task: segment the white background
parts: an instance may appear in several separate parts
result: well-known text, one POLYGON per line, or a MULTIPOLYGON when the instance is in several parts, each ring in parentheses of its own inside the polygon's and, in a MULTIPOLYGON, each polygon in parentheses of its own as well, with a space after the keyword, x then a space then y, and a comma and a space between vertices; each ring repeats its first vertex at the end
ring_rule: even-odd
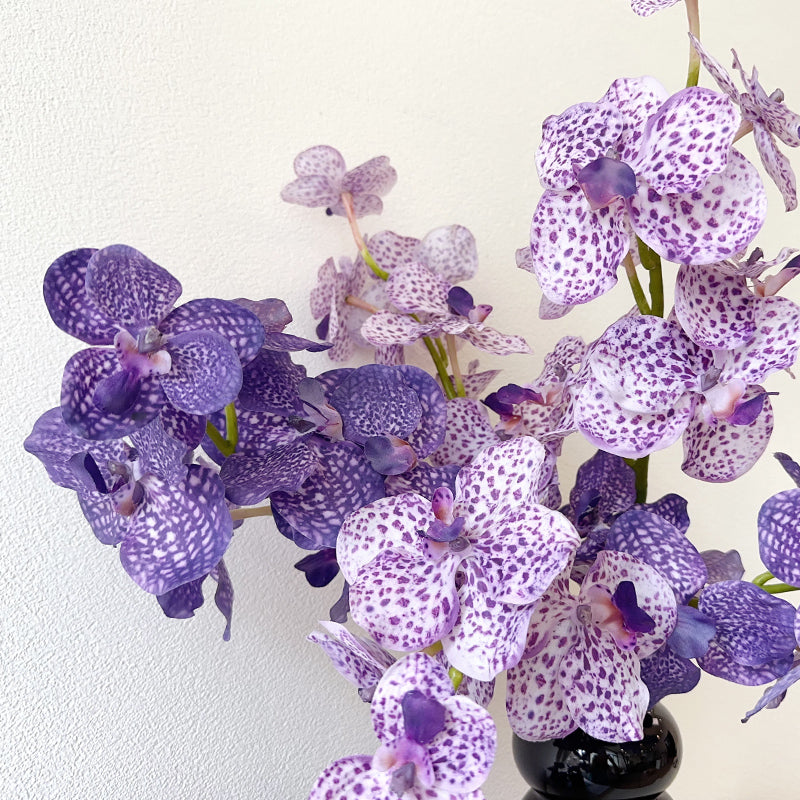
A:
MULTIPOLYGON (((532 161, 543 117, 578 101, 597 99, 615 77, 654 74, 672 91, 684 84, 687 47, 682 4, 642 20, 621 0, 476 2, 472 0, 279 2, 187 0, 7 2, 0 11, 0 196, 2 273, 2 474, 0 750, 0 798, 304 798, 319 771, 332 759, 376 748, 366 708, 304 637, 338 595, 339 585, 311 591, 291 565, 302 555, 265 520, 250 522, 237 534, 227 560, 236 588, 233 639, 222 643, 223 622, 211 604, 190 621, 172 621, 124 575, 115 552, 95 541, 71 493, 49 484, 42 467, 20 447, 38 414, 57 404, 62 365, 81 345, 52 326, 41 298, 41 279, 48 264, 65 250, 121 242, 134 245, 180 278, 189 297, 283 297, 296 316, 290 332, 312 335, 306 300, 318 267, 328 256, 355 255, 344 221, 280 202, 279 191, 292 177, 293 155, 312 144, 336 145, 352 167, 379 153, 389 155, 401 176, 382 217, 365 218, 362 229, 421 236, 435 226, 457 222, 469 226, 478 240, 482 269, 470 287, 478 302, 494 303, 496 328, 526 335, 536 354, 506 359, 505 381, 531 381, 549 347, 567 331, 593 337, 632 303, 626 287, 554 324, 536 320, 539 293, 533 277, 514 268, 514 250, 525 243, 539 188, 532 161)), ((743 727, 738 720, 761 693, 705 677, 694 694, 668 702, 684 733, 686 760, 671 793, 675 800, 739 800, 767 795, 796 797, 796 748, 800 691, 743 727)), ((674 490, 689 497, 693 539, 699 547, 740 548, 753 576, 758 570, 754 522, 761 501, 791 484, 769 457, 734 486, 700 485, 679 474, 680 446, 652 458, 652 498, 674 490)), ((746 67, 758 63, 767 91, 780 84, 790 105, 800 109, 800 76, 796 63, 797 14, 785 0, 710 0, 702 5, 704 42, 724 62, 735 45, 746 67)), ((778 423, 771 447, 799 455, 798 387, 782 374, 772 381, 778 423)), ((513 766, 499 688, 500 756, 485 789, 489 800, 521 799, 525 789, 513 766)), ((770 256, 782 245, 800 247, 798 215, 784 215, 778 194, 770 188, 771 218, 758 242, 770 256)), ((567 445, 562 471, 565 488, 589 449, 576 441, 567 445)), ((307 360, 314 372, 327 368, 324 355, 307 360)))

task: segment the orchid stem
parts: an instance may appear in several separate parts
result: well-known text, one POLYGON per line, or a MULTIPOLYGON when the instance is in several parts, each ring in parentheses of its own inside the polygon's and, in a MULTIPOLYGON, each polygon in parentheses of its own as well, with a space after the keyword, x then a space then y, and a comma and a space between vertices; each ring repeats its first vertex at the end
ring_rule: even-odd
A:
MULTIPOLYGON (((687 75, 686 88, 698 86, 700 67, 700 58, 690 41, 689 48, 689 61, 687 75)), ((689 32, 693 34, 699 41, 700 38, 700 26, 698 0, 685 0, 689 28, 689 32)))
POLYGON ((645 503, 647 498, 648 482, 649 455, 638 459, 625 459, 625 462, 634 470, 635 478, 636 503, 645 503))
POLYGON ((800 590, 800 587, 795 587, 782 582, 776 584, 762 585, 761 588, 765 591, 771 594, 777 594, 800 590))
POLYGON ((464 678, 464 674, 455 668, 451 667, 448 672, 448 674, 452 684, 454 692, 457 692, 464 678))
POLYGON ((453 334, 447 334, 446 339, 453 376, 455 383, 456 396, 462 397, 466 397, 466 393, 460 368, 457 357, 455 337, 453 334))
POLYGON ((272 510, 270 506, 262 506, 260 507, 243 508, 233 509, 229 512, 233 521, 262 516, 272 516, 272 510))
POLYGON ((349 305, 366 311, 372 314, 378 313, 379 309, 363 300, 353 295, 347 295, 345 298, 345 302, 349 305))
POLYGON ((438 375, 442 384, 442 387, 447 399, 452 399, 457 396, 449 375, 445 364, 433 340, 429 336, 424 336, 423 341, 434 363, 438 375))
POLYGON ((379 267, 369 251, 362 235, 356 219, 352 195, 348 192, 342 192, 341 198, 351 230, 354 239, 359 252, 367 265, 377 277, 384 281, 388 279, 389 273, 379 267))
POLYGON ((650 308, 647 302, 645 294, 640 282, 630 253, 628 253, 623 262, 631 289, 638 309, 643 315, 647 315, 651 314, 650 308))
POLYGON ((226 431, 227 437, 222 435, 210 421, 206 420, 206 433, 216 447, 225 458, 231 456, 234 452, 238 443, 238 421, 234 404, 232 403, 225 407, 226 423, 226 431))
POLYGON ((654 316, 663 317, 664 313, 664 290, 661 257, 645 243, 637 237, 638 252, 642 266, 649 272, 650 308, 649 314, 654 316))
POLYGON ((767 571, 760 574, 753 579, 752 583, 757 586, 762 587, 769 581, 773 579, 774 575, 770 572, 767 571))

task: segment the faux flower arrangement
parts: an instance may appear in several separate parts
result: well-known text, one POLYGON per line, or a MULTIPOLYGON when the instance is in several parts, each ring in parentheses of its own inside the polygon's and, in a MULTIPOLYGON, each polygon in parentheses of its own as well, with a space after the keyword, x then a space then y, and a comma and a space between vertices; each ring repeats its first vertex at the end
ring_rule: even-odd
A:
MULTIPOLYGON (((545 295, 540 316, 555 318, 611 289, 623 266, 637 306, 592 343, 568 336, 546 359, 543 374, 525 385, 509 384, 487 393, 497 373, 460 370, 457 338, 494 355, 528 352, 526 341, 486 325, 492 307, 477 304, 460 284, 474 276, 478 261, 473 236, 462 226, 439 227, 420 240, 385 231, 364 238, 356 220, 379 211, 397 176, 384 156, 348 171, 339 152, 323 145, 301 152, 282 198, 349 219, 357 246, 357 258, 324 262, 311 297, 318 337, 306 340, 283 332, 292 318, 281 300, 195 300, 174 308, 182 287, 174 277, 132 247, 75 250, 55 260, 45 275, 45 301, 57 326, 89 345, 66 364, 59 408, 44 413, 26 442, 57 484, 74 490, 97 539, 119 548, 123 568, 173 618, 188 618, 201 606, 208 576, 230 635, 234 593, 223 557, 242 518, 270 512, 280 532, 310 553, 297 563, 312 585, 325 585, 343 574, 343 594, 315 640, 368 703, 378 740, 375 755, 347 756, 324 770, 310 797, 482 797, 479 788, 493 761, 496 734, 485 707, 496 675, 507 670, 509 723, 523 739, 548 739, 578 728, 613 742, 639 739, 643 712, 662 696, 694 688, 702 670, 742 684, 771 684, 751 713, 778 702, 796 678, 797 617, 794 607, 776 595, 798 585, 797 488, 766 500, 758 519, 764 574, 749 583, 735 553, 698 552, 689 541, 687 504, 676 494, 646 502, 647 455, 684 439, 684 472, 701 481, 730 481, 745 473, 766 450, 773 423, 766 376, 793 365, 800 342, 800 311, 777 293, 799 268, 789 248, 770 261, 752 245, 767 213, 760 173, 731 145, 752 131, 767 172, 779 185, 788 211, 796 206, 795 177, 773 138, 800 145, 800 119, 742 71, 744 94, 694 37, 691 45, 723 92, 690 86, 670 96, 654 79, 617 79, 599 102, 582 103, 546 120, 536 162, 545 191, 533 214, 530 247, 517 252, 518 265, 535 273, 545 295), (599 448, 563 501, 555 468, 563 438, 576 431, 599 448), (375 365, 331 370, 311 379, 290 353, 325 349, 339 363, 365 345, 375 349, 375 365), (404 363, 405 349, 420 339, 428 350, 437 376, 404 363), (666 315, 660 258, 679 264, 672 311, 666 315), (342 627, 349 613, 366 637, 342 627)), ((783 455, 786 471, 797 484, 800 467, 783 455)), ((669 3, 639 3, 640 14, 669 3)))

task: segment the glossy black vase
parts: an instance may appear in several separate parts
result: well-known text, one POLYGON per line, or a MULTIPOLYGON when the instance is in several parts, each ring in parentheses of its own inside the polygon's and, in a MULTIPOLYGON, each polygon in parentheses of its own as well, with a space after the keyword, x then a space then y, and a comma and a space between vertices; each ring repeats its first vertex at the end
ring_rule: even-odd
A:
POLYGON ((674 718, 660 705, 656 705, 644 718, 644 738, 638 742, 616 744, 598 740, 579 730, 559 739, 542 742, 529 742, 514 736, 513 753, 517 768, 531 788, 523 800, 672 800, 665 790, 675 777, 682 755, 680 734, 674 718))

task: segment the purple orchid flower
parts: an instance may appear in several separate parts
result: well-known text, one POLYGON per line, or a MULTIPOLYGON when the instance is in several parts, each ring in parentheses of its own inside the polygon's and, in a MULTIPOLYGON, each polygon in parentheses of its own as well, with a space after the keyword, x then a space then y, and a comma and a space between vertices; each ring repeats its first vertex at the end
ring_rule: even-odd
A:
POLYGON ((631 0, 631 7, 634 12, 640 16, 647 17, 658 11, 672 6, 679 2, 679 0, 631 0))
POLYGON ((409 345, 423 337, 450 334, 464 338, 478 348, 496 355, 530 352, 530 348, 522 337, 504 335, 483 323, 491 310, 491 306, 474 304, 471 295, 461 287, 453 286, 418 262, 398 266, 391 274, 387 282, 386 292, 391 303, 403 313, 381 311, 369 317, 360 330, 365 339, 375 345, 409 345))
POLYGON ((588 359, 592 374, 576 400, 576 423, 583 434, 598 447, 621 456, 638 458, 663 448, 684 436, 684 471, 691 476, 711 482, 729 481, 746 472, 764 451, 772 428, 772 415, 768 397, 758 384, 773 372, 793 364, 800 342, 800 310, 791 303, 757 305, 757 332, 748 344, 731 350, 714 352, 696 346, 674 321, 649 316, 626 318, 612 325, 596 343, 588 359))
POLYGON ((182 288, 176 279, 141 253, 125 245, 114 245, 100 250, 85 249, 68 252, 51 265, 44 278, 44 298, 53 320, 61 329, 91 345, 103 345, 78 352, 67 363, 63 376, 61 405, 66 424, 77 435, 93 439, 117 439, 145 425, 165 409, 173 408, 190 415, 206 415, 232 402, 241 388, 243 365, 256 357, 265 334, 259 319, 236 303, 214 299, 195 300, 171 310, 182 288))
POLYGON ((389 192, 397 180, 397 174, 386 156, 376 157, 347 172, 343 157, 339 151, 329 146, 322 145, 312 147, 300 153, 294 160, 294 169, 298 177, 282 189, 281 198, 286 202, 309 207, 324 207, 329 215, 347 216, 342 197, 345 193, 351 196, 355 217, 360 218, 369 214, 380 214, 383 209, 382 196, 389 192))
POLYGON ((755 66, 748 78, 734 49, 733 53, 733 66, 739 73, 741 80, 747 91, 740 94, 727 71, 705 49, 696 37, 688 35, 703 64, 720 88, 740 109, 745 130, 752 129, 755 143, 765 169, 782 194, 786 210, 790 211, 797 207, 797 192, 795 175, 787 158, 778 150, 775 138, 791 147, 800 146, 800 116, 783 105, 783 92, 779 89, 768 95, 758 80, 758 74, 755 66))
POLYGON ((787 473, 796 484, 796 488, 785 490, 772 496, 760 507, 758 518, 759 551, 761 559, 767 569, 779 580, 793 586, 800 586, 800 466, 785 454, 779 452, 776 456, 787 473))
POLYGON ((533 217, 531 228, 531 265, 546 297, 561 306, 585 303, 606 292, 616 283, 616 270, 631 249, 632 232, 660 255, 673 262, 703 264, 716 262, 747 247, 764 222, 767 201, 756 169, 731 146, 736 130, 736 113, 730 100, 722 94, 695 87, 687 88, 668 98, 663 87, 651 78, 616 80, 599 103, 582 103, 544 121, 542 142, 537 152, 537 165, 544 192, 533 217))
POLYGON ((535 494, 546 457, 543 446, 532 438, 524 437, 486 449, 458 475, 455 495, 443 487, 431 501, 413 494, 385 498, 352 514, 343 524, 337 545, 337 559, 349 585, 353 619, 381 644, 402 651, 418 650, 441 640, 448 662, 465 674, 486 681, 521 658, 528 622, 541 595, 572 556, 579 536, 564 517, 536 503, 535 494))
POLYGON ((561 737, 580 727, 590 735, 606 741, 634 741, 642 738, 642 720, 649 705, 649 692, 640 677, 640 660, 660 649, 675 626, 677 615, 674 594, 666 579, 656 570, 627 553, 602 551, 585 577, 577 599, 569 592, 567 572, 558 577, 546 593, 531 620, 526 649, 521 661, 508 672, 507 710, 512 730, 523 739, 538 741, 561 737))
POLYGON ((217 567, 231 540, 233 525, 224 497, 224 487, 216 472, 206 467, 186 464, 187 445, 168 436, 158 418, 131 434, 132 447, 123 442, 94 442, 76 436, 66 425, 59 409, 52 409, 39 418, 25 443, 26 450, 41 459, 54 483, 77 491, 81 507, 96 536, 102 544, 118 545, 123 568, 143 590, 158 595, 164 595, 179 587, 204 577, 217 567))
POLYGON ((374 756, 360 755, 340 759, 329 766, 318 779, 307 800, 352 800, 355 796, 367 800, 386 800, 396 796, 416 800, 484 800, 479 788, 486 778, 493 761, 496 747, 496 728, 489 713, 466 697, 455 695, 445 668, 425 654, 415 653, 407 656, 388 669, 375 688, 371 706, 373 727, 381 744, 374 756))

